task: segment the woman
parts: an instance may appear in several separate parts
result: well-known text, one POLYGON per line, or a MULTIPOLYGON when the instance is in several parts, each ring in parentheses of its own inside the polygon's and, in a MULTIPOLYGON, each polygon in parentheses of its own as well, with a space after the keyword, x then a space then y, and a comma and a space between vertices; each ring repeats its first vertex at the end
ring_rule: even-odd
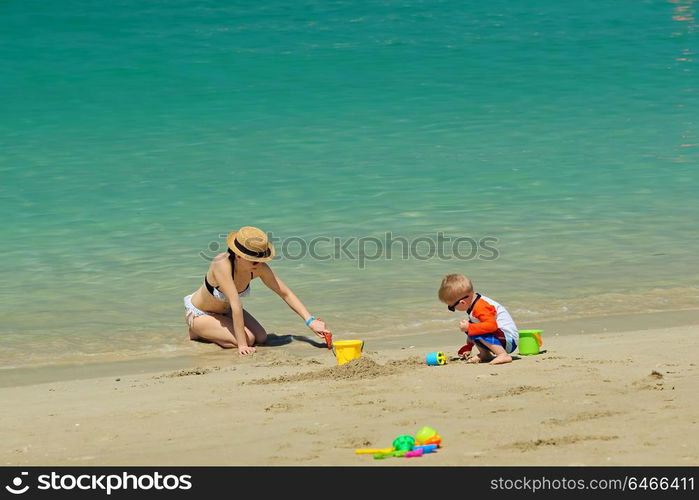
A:
POLYGON ((185 318, 189 328, 190 339, 212 342, 224 348, 237 347, 240 354, 245 355, 255 352, 254 344, 264 344, 267 338, 267 332, 252 315, 243 309, 241 299, 250 294, 250 284, 252 280, 259 277, 267 287, 276 293, 305 321, 306 325, 320 337, 330 333, 323 321, 312 316, 288 286, 278 278, 266 262, 271 261, 275 254, 274 248, 269 242, 266 233, 257 228, 246 226, 235 232, 230 233, 227 238, 228 252, 219 254, 211 263, 200 288, 191 295, 184 298, 185 318))

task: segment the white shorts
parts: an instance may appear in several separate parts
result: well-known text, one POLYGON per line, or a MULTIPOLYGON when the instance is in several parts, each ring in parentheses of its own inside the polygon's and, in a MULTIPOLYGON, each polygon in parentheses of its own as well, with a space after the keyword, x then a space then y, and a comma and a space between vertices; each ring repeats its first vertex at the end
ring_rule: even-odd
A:
POLYGON ((215 314, 201 310, 192 304, 191 299, 192 295, 187 295, 189 296, 184 297, 185 319, 187 324, 191 329, 194 318, 205 315, 211 315, 215 314))

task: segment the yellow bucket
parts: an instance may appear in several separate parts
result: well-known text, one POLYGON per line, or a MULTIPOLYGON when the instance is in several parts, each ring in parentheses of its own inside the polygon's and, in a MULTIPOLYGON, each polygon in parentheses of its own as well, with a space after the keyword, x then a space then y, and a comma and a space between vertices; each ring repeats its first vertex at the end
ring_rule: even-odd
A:
POLYGON ((333 342, 333 349, 335 353, 338 365, 342 365, 352 360, 360 357, 363 347, 363 341, 359 340, 346 340, 342 341, 337 341, 333 342))

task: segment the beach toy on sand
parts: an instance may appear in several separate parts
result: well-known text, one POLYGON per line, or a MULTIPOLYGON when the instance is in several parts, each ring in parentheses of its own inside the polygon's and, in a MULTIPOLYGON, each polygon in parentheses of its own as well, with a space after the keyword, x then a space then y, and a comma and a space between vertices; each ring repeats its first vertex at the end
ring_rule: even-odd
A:
POLYGON ((436 452, 441 444, 441 439, 434 428, 425 426, 419 430, 415 437, 408 435, 400 435, 394 439, 392 448, 382 449, 356 449, 355 454, 373 454, 373 459, 383 459, 391 457, 407 457, 405 458, 417 457, 436 452))
POLYGON ((436 430, 430 427, 426 426, 419 430, 416 434, 416 445, 436 445, 437 447, 441 447, 441 438, 438 434, 436 430))
POLYGON ((417 445, 413 447, 413 451, 417 450, 421 450, 426 454, 434 452, 438 448, 438 444, 430 444, 426 445, 417 445))
POLYGON ((422 444, 427 445, 431 445, 433 444, 438 446, 436 447, 441 447, 442 438, 438 435, 433 436, 435 437, 430 438, 423 443, 422 444))
POLYGON ((446 355, 441 351, 433 352, 426 355, 426 361, 427 365, 431 366, 435 366, 444 365, 446 362, 446 355))
POLYGON ((352 360, 360 357, 363 349, 363 340, 344 340, 334 342, 333 346, 338 365, 342 365, 352 360))
POLYGON ((374 460, 375 459, 382 459, 392 457, 403 457, 407 452, 404 450, 396 450, 386 453, 378 453, 373 455, 374 460))
POLYGON ((519 330, 519 353, 522 355, 532 355, 540 353, 540 348, 543 343, 541 337, 542 330, 519 330))
POLYGON ((424 452, 422 449, 417 449, 405 453, 404 457, 408 458, 415 457, 419 457, 423 456, 424 452))
POLYGON ((392 448, 388 448, 384 449, 357 449, 355 450, 355 454, 386 454, 391 453, 395 450, 392 448))
POLYGON ((437 435, 437 431, 429 426, 424 426, 416 433, 415 438, 417 444, 422 444, 429 439, 437 435))
POLYGON ((436 444, 438 449, 442 447, 442 439, 438 434, 433 437, 430 438, 422 444, 436 444))
POLYGON ((415 438, 409 435, 401 435, 394 439, 393 444, 393 448, 397 451, 411 451, 415 443, 415 438))

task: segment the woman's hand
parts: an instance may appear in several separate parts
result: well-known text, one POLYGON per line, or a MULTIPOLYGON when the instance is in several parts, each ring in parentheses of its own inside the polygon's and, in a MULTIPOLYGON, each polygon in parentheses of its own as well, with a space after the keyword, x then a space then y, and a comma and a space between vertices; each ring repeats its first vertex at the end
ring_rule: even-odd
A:
POLYGON ((310 329, 314 331, 319 337, 323 337, 327 333, 331 333, 327 328, 324 321, 319 318, 316 318, 308 325, 310 329))
POLYGON ((255 347, 247 346, 239 346, 238 349, 240 355, 246 355, 254 353, 256 351, 255 347))

